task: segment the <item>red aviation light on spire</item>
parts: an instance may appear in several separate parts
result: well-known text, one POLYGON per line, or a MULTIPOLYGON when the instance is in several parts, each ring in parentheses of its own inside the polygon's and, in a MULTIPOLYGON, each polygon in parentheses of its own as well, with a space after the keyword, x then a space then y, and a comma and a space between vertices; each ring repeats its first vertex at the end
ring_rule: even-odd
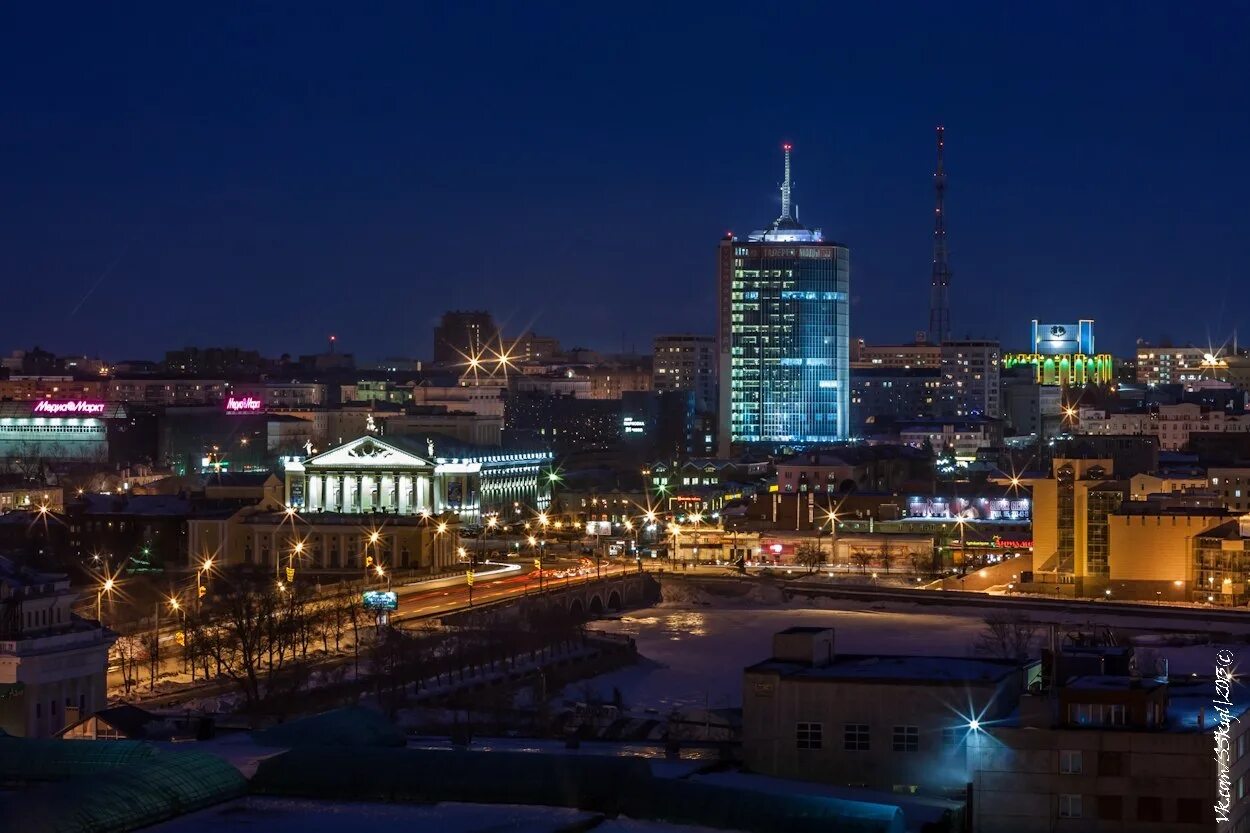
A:
POLYGON ((783 150, 786 151, 791 151, 793 146, 789 143, 783 143, 783 150))

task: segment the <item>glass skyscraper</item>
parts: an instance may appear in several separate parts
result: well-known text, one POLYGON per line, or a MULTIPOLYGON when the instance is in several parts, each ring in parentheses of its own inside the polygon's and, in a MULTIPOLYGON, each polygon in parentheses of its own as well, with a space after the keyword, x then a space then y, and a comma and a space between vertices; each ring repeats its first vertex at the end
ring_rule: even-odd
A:
POLYGON ((721 454, 725 456, 744 446, 799 447, 847 439, 849 431, 849 248, 824 240, 820 229, 806 229, 791 213, 790 146, 786 144, 781 216, 767 229, 752 233, 745 242, 729 234, 719 246, 719 328, 718 333, 721 454))

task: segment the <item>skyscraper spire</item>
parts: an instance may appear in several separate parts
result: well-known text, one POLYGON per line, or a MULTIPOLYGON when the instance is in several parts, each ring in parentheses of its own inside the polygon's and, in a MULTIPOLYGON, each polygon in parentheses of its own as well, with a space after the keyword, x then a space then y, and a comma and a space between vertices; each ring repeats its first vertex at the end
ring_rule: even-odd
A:
POLYGON ((944 197, 946 181, 944 166, 944 128, 940 126, 936 127, 937 150, 937 163, 934 179, 936 199, 929 330, 929 341, 939 343, 950 339, 949 283, 951 275, 949 267, 944 212, 944 197))
POLYGON ((784 220, 791 219, 791 151, 792 147, 789 143, 783 144, 784 156, 784 180, 780 187, 782 203, 782 211, 780 219, 784 220))

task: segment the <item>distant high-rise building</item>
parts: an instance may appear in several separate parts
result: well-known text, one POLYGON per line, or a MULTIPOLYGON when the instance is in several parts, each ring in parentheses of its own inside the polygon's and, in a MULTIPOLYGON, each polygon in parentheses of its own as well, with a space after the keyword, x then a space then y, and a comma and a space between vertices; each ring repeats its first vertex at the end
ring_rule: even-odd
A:
POLYGON ((562 353, 561 346, 557 338, 550 336, 541 336, 531 331, 527 331, 514 341, 508 341, 507 345, 511 358, 518 362, 549 362, 562 353))
POLYGON ((938 126, 937 131, 937 164, 934 176, 935 192, 935 217, 929 333, 929 339, 934 345, 949 340, 951 331, 949 301, 949 285, 951 274, 948 261, 944 208, 946 177, 944 169, 944 127, 938 126))
POLYGON ((996 340, 959 340, 944 342, 941 346, 941 367, 942 377, 941 400, 943 416, 954 417, 981 416, 995 418, 1000 417, 1000 347, 996 340))
POLYGON ((1226 357, 1218 354, 1222 351, 1192 346, 1172 346, 1165 343, 1157 346, 1140 340, 1137 345, 1136 364, 1137 381, 1150 387, 1161 385, 1180 384, 1206 379, 1222 379, 1227 376, 1228 364, 1226 357))
POLYGON ((716 405, 716 374, 717 366, 715 337, 698 335, 661 335, 654 339, 653 387, 657 392, 688 391, 695 393, 695 407, 699 412, 714 412, 716 405))
POLYGON ((474 359, 485 360, 490 358, 492 350, 497 351, 501 349, 499 332, 491 314, 486 311, 449 311, 444 313, 439 324, 434 331, 434 342, 433 361, 435 365, 447 366, 464 365, 474 359))
POLYGON ((807 445, 842 440, 849 436, 849 248, 825 240, 820 229, 808 229, 799 222, 797 209, 791 212, 790 146, 785 144, 785 177, 781 186, 782 214, 766 229, 752 233, 745 242, 729 234, 719 244, 719 328, 718 332, 720 443, 721 453, 728 456, 735 445, 807 445))

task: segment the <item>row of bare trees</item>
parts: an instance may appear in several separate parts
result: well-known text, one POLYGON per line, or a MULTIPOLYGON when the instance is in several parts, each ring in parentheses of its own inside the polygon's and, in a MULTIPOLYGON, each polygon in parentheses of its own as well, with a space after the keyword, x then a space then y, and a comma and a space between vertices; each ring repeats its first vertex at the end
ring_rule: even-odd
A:
MULTIPOLYGON (((898 569, 900 560, 906 558, 913 573, 919 575, 931 573, 934 568, 934 559, 931 553, 913 551, 903 555, 894 551, 888 542, 883 542, 877 547, 865 547, 855 546, 850 549, 849 561, 862 573, 868 573, 872 567, 887 575, 898 569)), ((797 547, 795 553, 795 564, 807 569, 809 573, 815 572, 828 561, 828 553, 817 544, 812 542, 804 542, 797 547)))
POLYGON ((363 608, 358 594, 346 593, 331 597, 317 596, 304 585, 279 585, 268 578, 238 575, 221 579, 210 603, 187 614, 183 628, 185 661, 202 672, 206 678, 217 676, 232 681, 243 699, 244 709, 253 710, 264 700, 289 696, 307 684, 314 662, 351 648, 355 666, 358 670, 362 640, 373 631, 373 614, 363 608))

